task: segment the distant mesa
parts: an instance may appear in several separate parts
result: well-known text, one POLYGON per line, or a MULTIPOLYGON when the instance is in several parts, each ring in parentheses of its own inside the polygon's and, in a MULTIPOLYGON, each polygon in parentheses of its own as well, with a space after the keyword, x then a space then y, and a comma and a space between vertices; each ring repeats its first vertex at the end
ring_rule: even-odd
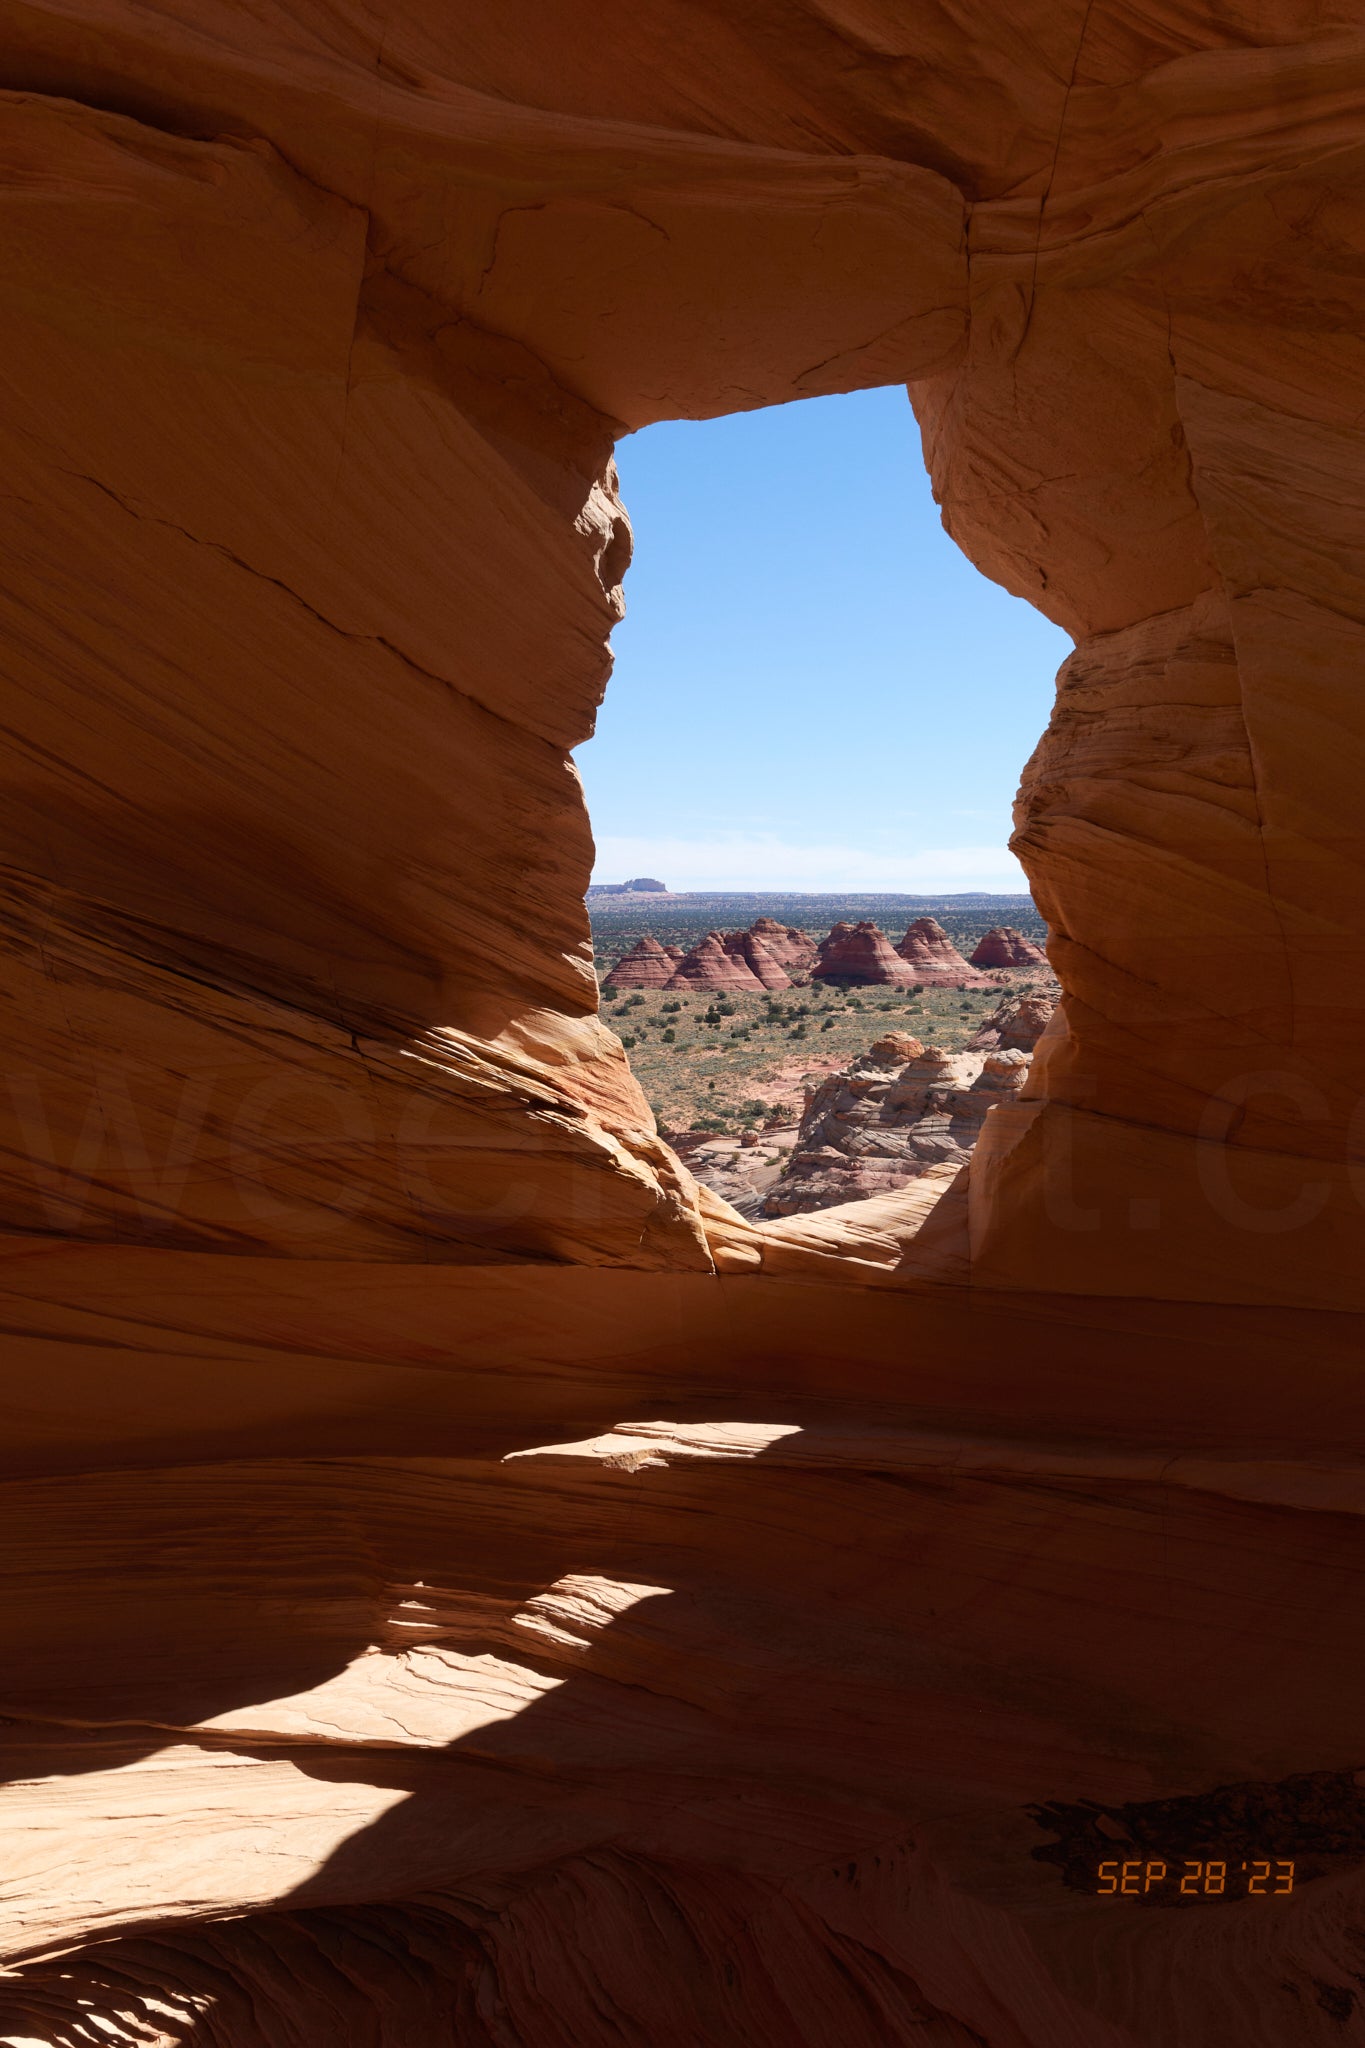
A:
POLYGON ((896 950, 899 957, 912 967, 916 984, 927 987, 970 987, 988 985, 989 977, 973 968, 953 943, 940 923, 932 917, 924 916, 912 922, 896 950))
POLYGON ((1014 927, 998 926, 985 933, 971 957, 973 967, 992 969, 1048 966, 1046 952, 1014 927))
POLYGON ((588 890, 588 895, 625 894, 645 893, 649 894, 670 893, 666 883, 656 878, 648 877, 637 877, 618 884, 591 884, 588 890))
POLYGON ((819 947, 818 956, 811 972, 814 979, 853 985, 912 986, 918 980, 915 971, 897 955, 886 936, 874 922, 865 919, 855 924, 842 921, 834 925, 819 947))

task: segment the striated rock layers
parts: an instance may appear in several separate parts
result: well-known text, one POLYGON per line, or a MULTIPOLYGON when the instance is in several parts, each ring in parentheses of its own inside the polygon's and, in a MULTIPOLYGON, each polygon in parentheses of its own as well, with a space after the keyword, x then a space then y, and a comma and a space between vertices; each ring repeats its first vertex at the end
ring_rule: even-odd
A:
POLYGON ((1362 1461, 1365 499, 1365 27, 1346 0, 1020 0, 1012 8, 768 0, 366 9, 276 0, 35 0, 7 9, 0 148, 3 719, 0 1574, 0 2039, 212 2048, 912 2048, 1335 2048, 1362 2029, 1362 1461), (703 1191, 664 1144, 598 1004, 584 894, 594 854, 572 755, 593 730, 632 543, 612 448, 644 424, 905 382, 947 530, 975 563, 1075 639, 1019 797, 1015 833, 1064 994, 1020 1091, 995 1102, 964 1172, 947 1159, 890 1194, 756 1225, 703 1191), (1102 1895, 1101 1865, 1205 1866, 1202 1891, 1102 1895), (1263 1856, 1297 1859, 1293 1895, 1237 1895, 1263 1856))
POLYGON ((665 985, 672 990, 691 990, 721 992, 757 992, 764 986, 738 945, 731 946, 719 932, 711 932, 677 964, 665 985))
POLYGON ((895 1033, 877 1042, 845 1071, 829 1076, 810 1096, 788 1166, 763 1203, 767 1216, 791 1216, 891 1192, 937 1168, 966 1166, 989 1108, 1017 1097, 1027 1076, 1030 1055, 1014 1048, 952 1054, 895 1033))
POLYGON ((734 959, 743 961, 762 988, 775 991, 791 987, 792 981, 776 951, 770 946, 764 935, 751 927, 747 930, 726 934, 723 941, 726 952, 734 959))
POLYGON ((1055 988, 1034 988, 1013 992, 1003 997, 996 1009, 978 1028, 969 1042, 971 1050, 1019 1050, 1032 1053, 1057 1011, 1059 991, 1055 988))
POLYGON ((712 932, 686 955, 677 947, 660 948, 652 939, 642 939, 602 984, 608 988, 644 986, 719 992, 777 991, 791 987, 794 976, 804 976, 815 956, 815 946, 806 935, 769 918, 760 918, 748 929, 725 934, 712 932), (623 968, 635 979, 619 980, 623 968), (661 979, 640 980, 641 971, 661 979))
POLYGON ((677 963, 673 955, 651 936, 643 935, 631 950, 618 961, 602 982, 603 989, 615 992, 638 988, 655 989, 664 987, 675 971, 677 963))
POLYGON ((1046 952, 1013 927, 994 927, 984 935, 971 956, 971 966, 984 969, 1048 968, 1046 952))
POLYGON ((885 935, 874 922, 863 920, 853 924, 843 921, 835 924, 820 945, 816 961, 811 970, 812 978, 850 985, 878 985, 911 986, 916 979, 915 974, 896 954, 885 935))
POLYGON ((808 975, 815 962, 818 952, 817 942, 805 931, 781 924, 778 920, 762 915, 748 927, 748 936, 762 944, 770 956, 793 978, 808 975))
POLYGON ((945 930, 934 918, 926 916, 912 922, 895 952, 913 969, 915 982, 922 986, 972 987, 986 985, 989 978, 977 972, 953 944, 945 930))

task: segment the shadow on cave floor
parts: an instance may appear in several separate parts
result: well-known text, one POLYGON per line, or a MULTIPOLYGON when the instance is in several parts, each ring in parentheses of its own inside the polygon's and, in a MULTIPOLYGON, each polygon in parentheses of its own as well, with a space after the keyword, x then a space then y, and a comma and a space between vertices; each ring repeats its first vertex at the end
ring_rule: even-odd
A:
POLYGON ((312 2048, 321 2011, 334 2035, 397 2048, 450 2031, 462 2042, 584 2048, 595 2038, 659 2047, 833 2039, 807 2027, 808 2010, 837 2011, 841 2045, 876 2048, 896 2039, 960 2048, 980 2039, 921 1990, 906 1911, 913 1843, 927 1829, 940 1878, 957 1858, 973 1890, 1021 1907, 1084 1911, 1056 1866, 1035 1856, 1049 1826, 1035 1809, 1094 1795, 1119 1815, 1139 1783, 1216 1786, 1246 1776, 1247 1731, 1226 1715, 1249 1656, 1259 1675, 1259 1711, 1306 1769, 1344 1763, 1333 1717, 1313 1704, 1343 1698, 1341 1614, 1359 1609, 1359 1529, 1349 1516, 1299 1516, 1149 1485, 941 1472, 836 1471, 799 1463, 803 1432, 794 1430, 748 1457, 655 1465, 531 1458, 495 1468, 437 1515, 410 1499, 386 1537, 385 1574, 426 1591, 494 1584, 504 1615, 530 1616, 545 1630, 444 1625, 431 1645, 512 1662, 546 1688, 522 1708, 429 1751, 218 1740, 242 1756, 285 1760, 311 1780, 403 1794, 289 1893, 235 1921, 164 1922, 23 1973, 10 1998, 71 1997, 75 1982, 174 1993, 187 2013, 175 2038, 213 2048, 312 2048), (1216 1625, 1227 1668, 1224 1706, 1191 1723, 1187 1691, 1216 1625), (1265 1614, 1295 1617, 1295 1659, 1266 1658, 1265 1614), (591 1602, 602 1585, 627 1589, 618 1612, 591 1602))
MULTIPOLYGON (((706 1552, 735 1514, 734 1482, 763 1468, 763 1451, 750 1458, 654 1469, 643 1475, 558 1473, 573 1527, 523 1533, 515 1569, 501 1571, 500 1604, 571 1632, 572 1615, 544 1604, 555 1588, 628 1587, 629 1605, 579 1644, 509 1646, 506 1631, 444 1630, 437 1646, 511 1661, 550 1688, 517 1713, 431 1752, 224 1742, 239 1755, 286 1761, 313 1780, 403 1792, 403 1801, 339 1846, 298 1889, 238 1921, 162 1923, 23 1973, 0 2020, 32 2025, 34 1998, 126 2013, 150 1993, 172 2040, 218 2048, 311 2048, 322 2013, 328 2036, 407 2048, 420 2039, 585 2048, 597 2038, 659 2048, 805 2039, 799 2000, 778 1990, 778 1956, 806 1955, 800 1973, 828 2000, 850 2002, 839 2033, 847 2048, 877 2048, 902 2037, 919 2048, 973 2048, 980 2038, 939 2012, 903 1965, 825 1927, 813 1909, 780 1897, 782 1873, 829 1857, 831 1843, 886 1841, 901 1819, 883 1796, 853 1787, 859 1768, 837 1770, 847 1783, 792 1800, 780 1781, 795 1763, 833 1666, 801 1675, 812 1637, 797 1610, 774 1617, 745 1669, 745 1599, 708 1583, 721 1559, 706 1552), (750 1835, 769 1838, 757 1858, 743 1846, 750 1835), (527 1969, 539 1987, 507 1989, 527 1969), (531 2002, 516 2021, 507 1998, 531 2002), (774 1695, 791 1726, 774 1725, 774 1695)), ((817 1521, 804 1531, 796 1581, 786 1537, 764 1530, 762 1505, 746 1532, 761 1611, 784 1582, 826 1609, 863 1571, 837 1530, 817 1521)), ((454 1573, 429 1531, 410 1534, 400 1566, 436 1600, 454 1573)), ((534 1489, 534 1461, 499 1471, 534 1489)))

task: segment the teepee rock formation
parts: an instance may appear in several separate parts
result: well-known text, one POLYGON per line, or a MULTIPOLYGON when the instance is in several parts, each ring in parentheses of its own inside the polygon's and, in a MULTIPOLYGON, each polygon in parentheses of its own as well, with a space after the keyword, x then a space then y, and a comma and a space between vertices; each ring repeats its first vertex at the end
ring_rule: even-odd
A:
POLYGON ((818 950, 817 942, 805 931, 781 924, 778 920, 766 915, 755 919, 748 929, 749 936, 762 942, 770 954, 789 975, 808 974, 814 965, 818 950))
POLYGON ((973 967, 988 969, 1031 967, 1048 967, 1046 952, 1014 927, 996 927, 985 934, 971 957, 973 967))
POLYGON ((719 992, 758 992, 764 986, 742 956, 728 952, 721 934, 712 931, 679 962, 667 985, 672 990, 697 990, 719 992))
POLYGON ((936 919, 925 915, 910 925, 896 950, 897 954, 914 969, 914 979, 918 984, 929 987, 982 985, 987 978, 974 970, 936 919))
POLYGON ((873 921, 863 920, 856 924, 840 921, 834 925, 822 943, 812 973, 814 979, 863 985, 911 986, 917 978, 910 967, 898 957, 885 935, 873 921))
POLYGON ((764 937, 754 928, 724 935, 723 946, 730 957, 745 964, 762 987, 770 991, 784 990, 791 986, 791 977, 764 937))
POLYGON ((602 982, 602 989, 614 992, 626 990, 662 988, 669 980, 676 965, 669 952, 651 936, 646 935, 639 939, 633 948, 617 962, 602 982))

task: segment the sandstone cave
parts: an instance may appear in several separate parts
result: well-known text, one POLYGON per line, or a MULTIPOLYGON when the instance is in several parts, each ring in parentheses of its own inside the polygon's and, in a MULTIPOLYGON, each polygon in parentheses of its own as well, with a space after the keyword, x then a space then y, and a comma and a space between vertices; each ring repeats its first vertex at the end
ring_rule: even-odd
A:
POLYGON ((1365 31, 1348 0, 1082 0, 964 9, 951 0, 527 0, 513 9, 30 1, 8 9, 4 100, 5 1206, 4 2042, 16 2048, 99 2041, 232 2048, 886 2048, 1285 2048, 1365 2039, 1365 1838, 1360 1809, 1362 1159, 1359 1040, 1365 31), (611 455, 628 429, 890 383, 907 385, 949 532, 979 568, 1074 636, 1015 836, 1065 996, 1025 1098, 992 1111, 968 1171, 929 1201, 889 1194, 843 1225, 772 1230, 709 1198, 661 1139, 598 1006, 586 912, 590 832, 569 761, 602 695, 627 543, 611 455))

